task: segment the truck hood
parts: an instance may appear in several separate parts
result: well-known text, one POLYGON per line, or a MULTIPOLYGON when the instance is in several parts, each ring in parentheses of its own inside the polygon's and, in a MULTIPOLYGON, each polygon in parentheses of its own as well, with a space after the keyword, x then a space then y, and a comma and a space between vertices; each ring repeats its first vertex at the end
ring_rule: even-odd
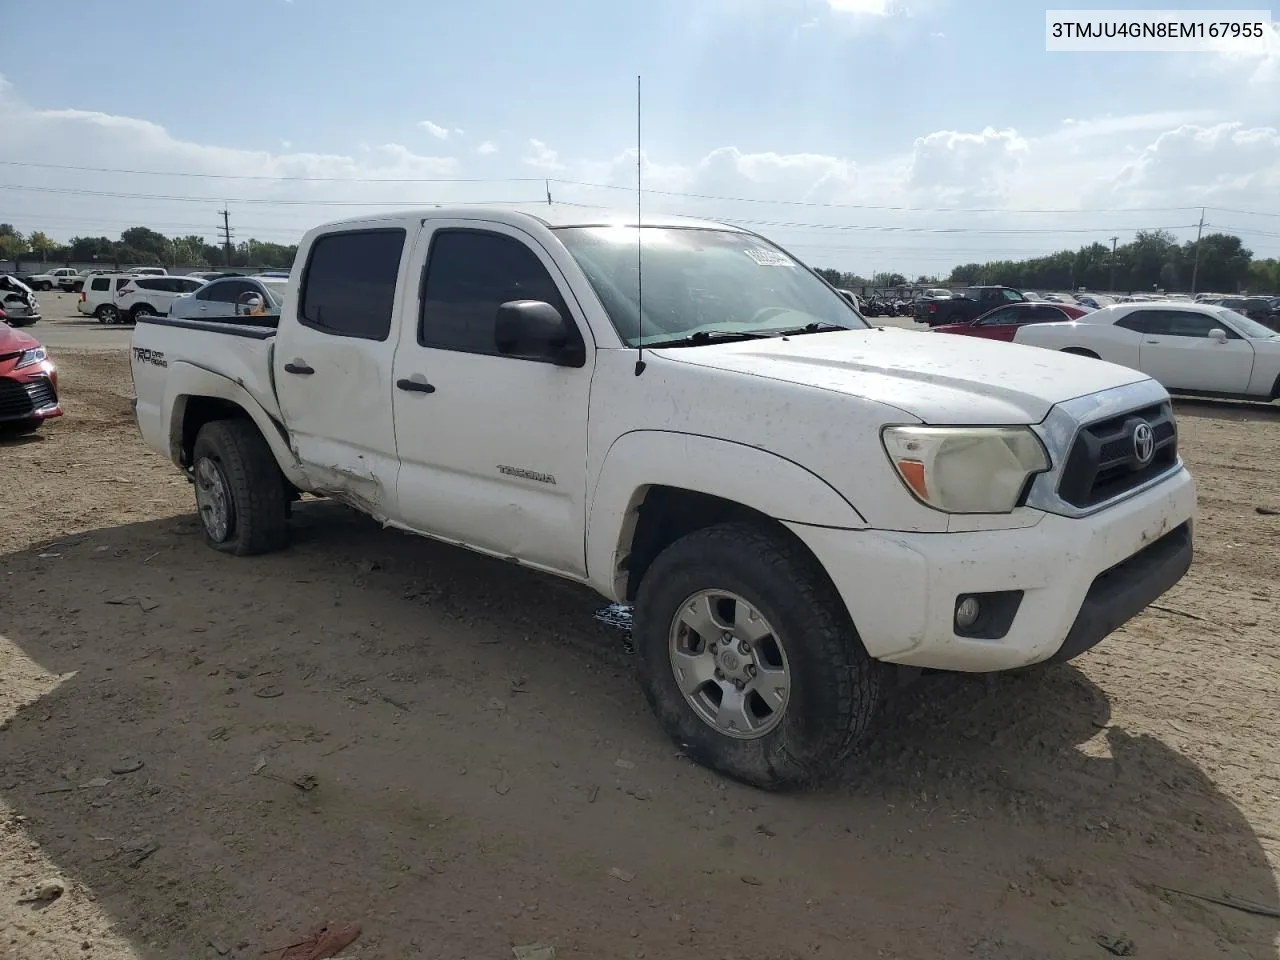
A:
POLYGON ((929 424, 1028 424, 1040 422, 1055 404, 1080 396, 1147 379, 1145 374, 1119 365, 1035 347, 960 336, 931 336, 918 332, 886 327, 652 351, 665 359, 836 392, 893 406, 929 424))

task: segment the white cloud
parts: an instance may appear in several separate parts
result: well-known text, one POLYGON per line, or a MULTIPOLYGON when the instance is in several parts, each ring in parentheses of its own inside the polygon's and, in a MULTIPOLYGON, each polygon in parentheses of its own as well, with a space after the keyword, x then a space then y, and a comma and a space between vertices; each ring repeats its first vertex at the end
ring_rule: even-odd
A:
MULTIPOLYGON (((1222 117, 1189 110, 1134 115, 1079 115, 1043 130, 1000 129, 928 131, 882 156, 860 152, 858 158, 789 150, 784 142, 767 151, 725 145, 698 157, 643 154, 644 182, 646 209, 747 222, 813 262, 862 271, 891 269, 924 274, 970 260, 1030 255, 1145 228, 1186 227, 1199 212, 1159 212, 1152 208, 1208 205, 1275 212, 1280 194, 1280 132, 1270 125, 1222 122, 1222 117), (1019 211, 1093 209, 1076 213, 1023 213, 1019 211), (1004 212, 955 212, 978 207, 1004 212)), ((343 144, 344 153, 238 149, 185 140, 146 120, 76 109, 36 110, 23 103, 0 76, 0 128, 5 131, 4 160, 147 171, 175 171, 197 176, 146 176, 0 164, 0 181, 27 189, 0 189, 4 218, 25 231, 41 229, 64 241, 72 235, 114 235, 140 222, 172 235, 191 232, 212 238, 225 199, 239 236, 290 242, 315 223, 374 210, 450 201, 539 200, 543 184, 423 182, 474 175, 464 164, 489 155, 497 176, 528 177, 531 165, 550 178, 555 200, 633 208, 637 158, 634 148, 601 157, 566 156, 537 139, 519 153, 486 141, 456 157, 422 155, 404 143, 343 144), (68 194, 68 190, 122 195, 68 194), (572 179, 604 187, 575 186, 572 179)), ((1280 232, 1269 220, 1210 213, 1214 229, 1247 228, 1280 232)), ((1280 254, 1280 240, 1241 233, 1260 257, 1280 254)))
POLYGON ((453 132, 454 134, 460 137, 466 136, 464 129, 454 127, 453 132))
POLYGON ((433 136, 439 139, 448 139, 450 134, 448 129, 429 120, 423 120, 418 123, 418 126, 425 130, 433 136))
POLYGON ((1020 171, 1029 151, 1029 143, 1014 130, 999 131, 988 127, 978 134, 944 131, 935 132, 915 140, 906 183, 907 190, 923 204, 943 206, 989 205, 1007 200, 1014 179, 1020 171))
POLYGON ((1132 191, 1142 196, 1164 197, 1176 192, 1209 203, 1222 196, 1234 198, 1280 196, 1280 131, 1272 127, 1246 128, 1242 123, 1223 123, 1207 127, 1187 124, 1161 134, 1121 171, 1114 185, 1114 192, 1132 191))
POLYGON ((893 6, 892 0, 826 0, 832 11, 839 13, 848 13, 878 16, 887 16, 893 6))
POLYGON ((564 169, 564 165, 560 161, 558 152, 549 148, 544 142, 536 139, 531 139, 528 141, 531 153, 523 159, 526 164, 541 169, 552 171, 564 169))

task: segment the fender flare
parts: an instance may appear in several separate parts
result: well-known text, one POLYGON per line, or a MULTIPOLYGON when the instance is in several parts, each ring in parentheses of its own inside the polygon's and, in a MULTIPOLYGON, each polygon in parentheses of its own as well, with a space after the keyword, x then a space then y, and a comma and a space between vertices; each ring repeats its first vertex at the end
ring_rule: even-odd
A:
POLYGON ((169 366, 164 409, 168 411, 170 457, 176 465, 181 463, 183 428, 187 401, 192 398, 205 397, 228 401, 243 409, 256 426, 270 447, 281 470, 289 481, 300 489, 309 489, 309 482, 289 444, 288 436, 282 425, 275 421, 245 387, 230 378, 184 361, 174 361, 169 366))
POLYGON ((651 486, 669 486, 711 495, 749 507, 779 521, 844 529, 865 529, 869 524, 854 505, 818 475, 798 463, 758 447, 714 437, 664 430, 637 430, 619 436, 606 453, 588 503, 586 535, 587 580, 605 595, 617 598, 625 594, 625 574, 619 573, 619 562, 628 553, 640 506, 651 486))

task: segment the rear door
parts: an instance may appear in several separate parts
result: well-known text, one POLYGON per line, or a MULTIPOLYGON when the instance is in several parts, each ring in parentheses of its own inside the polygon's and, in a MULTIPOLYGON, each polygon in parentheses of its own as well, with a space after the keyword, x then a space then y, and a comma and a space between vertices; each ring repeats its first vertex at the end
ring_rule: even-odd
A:
POLYGON ((392 415, 392 367, 397 338, 392 322, 408 235, 404 227, 362 226, 318 235, 307 250, 296 302, 290 305, 288 319, 280 325, 273 360, 277 397, 298 458, 318 489, 345 500, 378 517, 395 515, 394 497, 398 463, 392 415))
POLYGON ((1144 320, 1139 355, 1139 369, 1160 382, 1166 389, 1240 394, 1247 393, 1253 369, 1254 351, 1251 343, 1208 314, 1183 311, 1153 309, 1135 312, 1144 320), (1224 329, 1228 337, 1225 342, 1210 338, 1213 329, 1224 329))
POLYGON ((418 530, 562 573, 584 575, 585 479, 588 402, 595 353, 588 348, 583 366, 560 366, 546 359, 500 354, 495 344, 495 322, 499 304, 527 298, 551 303, 574 326, 578 343, 590 344, 590 332, 561 271, 536 238, 512 226, 482 221, 429 221, 412 259, 413 274, 422 278, 416 337, 406 332, 396 354, 393 397, 397 443, 402 463, 399 481, 399 505, 405 521, 418 530))

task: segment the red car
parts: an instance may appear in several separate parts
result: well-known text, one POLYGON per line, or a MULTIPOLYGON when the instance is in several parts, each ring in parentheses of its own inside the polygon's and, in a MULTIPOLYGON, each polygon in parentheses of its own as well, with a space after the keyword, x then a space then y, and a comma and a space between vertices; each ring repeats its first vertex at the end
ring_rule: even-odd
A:
POLYGON ((26 333, 9 326, 0 312, 0 434, 27 433, 37 429, 43 421, 64 414, 57 396, 57 371, 46 350, 38 340, 26 333))
POLYGON ((976 336, 1009 342, 1013 342, 1015 333, 1020 326, 1033 323, 1074 320, 1092 311, 1088 307, 1048 302, 1026 301, 1000 306, 970 321, 934 327, 931 332, 938 332, 976 336))

